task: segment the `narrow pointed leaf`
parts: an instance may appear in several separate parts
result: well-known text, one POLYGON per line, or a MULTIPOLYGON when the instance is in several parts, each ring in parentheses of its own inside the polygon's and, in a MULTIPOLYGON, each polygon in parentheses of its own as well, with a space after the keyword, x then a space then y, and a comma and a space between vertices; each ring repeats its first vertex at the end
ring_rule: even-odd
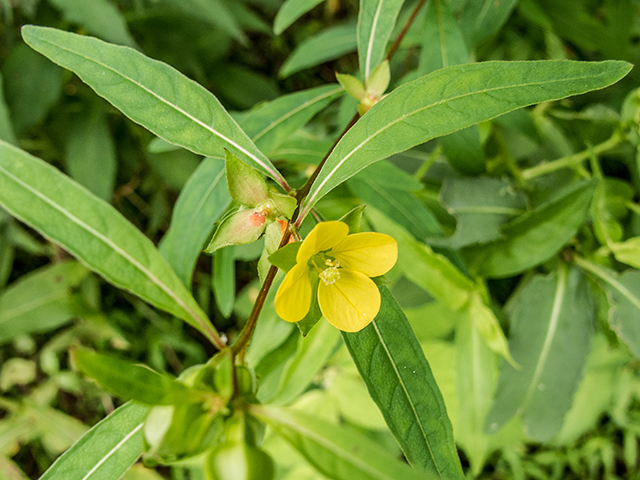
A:
POLYGON ((380 287, 382 302, 379 313, 369 326, 357 333, 343 333, 343 338, 372 397, 380 409, 388 425, 402 449, 410 464, 443 479, 462 479, 463 475, 453 439, 452 429, 442 397, 420 345, 404 314, 386 287, 380 287))
POLYGON ((480 44, 496 34, 507 20, 511 12, 517 3, 517 0, 502 0, 497 2, 484 0, 471 0, 465 3, 460 21, 461 30, 465 35, 467 44, 472 51, 480 44))
POLYGON ((359 60, 363 81, 367 80, 372 70, 380 64, 384 58, 388 42, 395 25, 396 19, 405 0, 361 0, 358 21, 358 50, 359 60))
POLYGON ((562 196, 522 215, 502 227, 504 238, 487 244, 467 247, 461 251, 471 270, 488 277, 497 278, 514 275, 545 261, 553 256, 570 240, 584 220, 588 212, 596 181, 575 184, 562 196))
POLYGON ((514 358, 521 368, 517 370, 503 361, 494 404, 486 419, 486 425, 490 433, 494 433, 515 414, 521 414, 524 432, 529 438, 542 442, 550 440, 561 429, 563 418, 573 403, 573 396, 582 377, 587 356, 590 350, 594 316, 594 306, 585 277, 579 269, 566 267, 561 265, 556 275, 546 277, 536 276, 518 295, 511 320, 509 348, 514 358))
POLYGON ((266 406, 262 407, 250 406, 250 413, 265 422, 302 454, 315 468, 328 477, 337 480, 432 480, 437 477, 414 470, 405 463, 400 461, 372 440, 353 429, 342 426, 333 425, 315 417, 293 410, 266 406))
POLYGON ((204 156, 221 157, 225 147, 247 163, 262 171, 284 186, 286 182, 267 158, 263 155, 212 94, 168 65, 149 58, 131 48, 112 45, 93 38, 44 27, 26 26, 22 29, 24 41, 54 62, 76 73, 81 79, 133 121, 140 124, 161 138, 204 156))
POLYGON ((181 318, 199 330, 213 342, 218 335, 204 313, 171 268, 157 251, 154 244, 112 207, 92 194, 48 164, 15 147, 0 141, 0 203, 13 215, 60 245, 91 269, 98 273, 115 286, 129 290, 146 301, 181 318))
POLYGON ((54 463, 43 475, 39 480, 109 480, 120 478, 138 458, 142 452, 143 446, 143 434, 142 430, 144 419, 148 411, 148 407, 130 402, 119 408, 95 426, 83 436, 54 463))
POLYGON ((213 231, 215 224, 226 210, 231 200, 227 188, 224 161, 217 159, 207 158, 202 161, 182 190, 174 208, 170 226, 159 246, 159 250, 173 268, 185 286, 191 285, 193 271, 197 260, 213 231))
POLYGON ((279 35, 305 13, 312 9, 324 0, 285 0, 285 1, 280 8, 275 18, 273 29, 275 34, 279 35))
POLYGON ((605 87, 619 80, 630 71, 631 65, 621 61, 589 62, 555 61, 518 61, 514 62, 488 62, 454 66, 437 71, 399 87, 378 103, 351 128, 334 149, 311 188, 309 195, 302 206, 300 218, 304 218, 317 201, 338 185, 372 163, 425 142, 522 107, 545 101, 551 101, 605 87))
POLYGON ((463 35, 453 14, 448 5, 446 0, 434 0, 428 3, 425 15, 425 22, 423 28, 423 40, 418 73, 424 75, 445 67, 467 63, 469 58, 463 35))

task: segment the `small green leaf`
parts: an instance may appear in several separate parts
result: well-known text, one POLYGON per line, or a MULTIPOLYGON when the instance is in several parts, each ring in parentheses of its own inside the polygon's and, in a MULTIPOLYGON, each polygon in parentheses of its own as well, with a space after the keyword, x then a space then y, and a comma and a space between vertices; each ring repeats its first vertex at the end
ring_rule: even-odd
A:
POLYGON ((341 217, 339 220, 349 226, 349 234, 359 233, 361 230, 360 224, 363 216, 366 205, 361 205, 354 208, 341 217))
POLYGON ((287 195, 276 192, 270 191, 268 193, 268 197, 271 202, 277 211, 279 216, 281 216, 287 219, 291 219, 295 210, 297 206, 297 202, 294 196, 287 195))
POLYGON ((623 242, 610 244, 610 247, 615 257, 618 261, 639 269, 640 269, 640 237, 634 237, 623 242))
POLYGON ((285 0, 278 12, 274 21, 273 29, 275 34, 279 35, 287 28, 291 25, 301 16, 322 2, 324 0, 285 0))
POLYGON ((246 206, 255 207, 267 201, 268 197, 268 189, 265 180, 259 172, 245 164, 229 151, 225 149, 226 157, 225 161, 227 184, 229 193, 234 200, 238 203, 246 206))
POLYGON ((213 260, 211 284, 215 302, 223 316, 227 319, 231 315, 235 301, 236 280, 236 276, 234 252, 234 246, 216 250, 213 256, 213 260))
POLYGON ((266 222, 264 215, 251 208, 250 209, 240 210, 229 215, 222 221, 205 250, 206 253, 212 253, 221 248, 232 245, 244 245, 252 243, 260 238, 264 232, 266 227, 266 222))
POLYGON ((249 413, 269 425, 295 448, 320 472, 330 478, 337 480, 431 480, 437 477, 410 468, 368 437, 345 425, 337 426, 298 411, 269 406, 249 406, 249 413))
POLYGON ((143 449, 142 430, 144 420, 149 408, 135 403, 130 402, 120 407, 90 430, 57 460, 42 476, 40 480, 103 480, 120 478, 139 457, 143 449))
POLYGON ((367 93, 361 81, 352 75, 336 73, 336 78, 340 84, 349 95, 353 98, 359 101, 363 100, 367 93))
POLYGON ((269 256, 269 262, 286 272, 288 272, 296 263, 296 256, 302 242, 293 242, 277 250, 269 256))
POLYGON ((519 370, 519 366, 512 357, 503 331, 494 313, 483 301, 479 292, 474 292, 468 307, 470 316, 474 319, 475 326, 491 350, 499 354, 515 368, 519 370))
POLYGON ((356 333, 343 333, 343 338, 369 390, 371 396, 378 406, 410 464, 443 479, 460 479, 464 478, 454 442, 451 426, 442 397, 423 352, 404 314, 386 287, 380 287, 382 303, 379 313, 369 326, 356 333))
POLYGON ((390 72, 389 61, 385 60, 373 69, 373 70, 367 79, 366 86, 366 91, 368 94, 378 98, 382 96, 388 88, 390 81, 390 72))
POLYGON ((166 376, 159 374, 144 366, 137 365, 112 357, 104 355, 84 349, 76 349, 74 354, 76 363, 82 372, 94 379, 108 391, 113 394, 126 400, 131 399, 150 405, 178 405, 191 402, 199 402, 202 398, 202 393, 192 389, 166 376))

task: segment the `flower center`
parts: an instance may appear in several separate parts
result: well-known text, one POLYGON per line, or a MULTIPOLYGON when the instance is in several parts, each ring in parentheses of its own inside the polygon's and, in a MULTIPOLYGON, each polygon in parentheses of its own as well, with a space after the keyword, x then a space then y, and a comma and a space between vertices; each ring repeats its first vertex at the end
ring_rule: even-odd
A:
POLYGON ((326 269, 319 273, 319 277, 325 285, 332 285, 340 278, 340 274, 339 270, 337 266, 332 266, 326 269))

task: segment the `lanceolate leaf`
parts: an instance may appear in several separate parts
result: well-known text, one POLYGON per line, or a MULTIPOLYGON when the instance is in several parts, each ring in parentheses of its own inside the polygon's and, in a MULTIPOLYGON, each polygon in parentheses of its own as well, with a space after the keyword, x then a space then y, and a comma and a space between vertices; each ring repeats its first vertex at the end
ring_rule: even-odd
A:
POLYGON ((379 313, 369 326, 357 333, 343 333, 343 338, 364 381, 410 464, 447 480, 462 479, 463 475, 453 439, 451 426, 442 397, 420 345, 404 314, 386 287, 380 287, 382 302, 379 313))
POLYGON ((337 426, 294 410, 271 407, 250 406, 250 413, 270 425, 275 431, 286 439, 316 468, 331 479, 340 480, 431 480, 438 477, 414 470, 396 458, 370 439, 354 430, 343 426, 337 426))
POLYGON ((550 61, 488 62, 453 66, 435 72, 399 87, 378 103, 358 121, 340 141, 327 160, 301 209, 300 219, 304 218, 317 201, 338 185, 372 163, 432 139, 525 106, 575 95, 608 86, 626 75, 631 67, 629 63, 618 61, 591 62, 550 61))
POLYGON ((270 162, 251 141, 212 94, 168 65, 151 59, 132 49, 109 44, 96 39, 45 27, 25 26, 22 30, 24 40, 32 47, 56 63, 74 72, 87 84, 131 119, 168 141, 205 156, 221 157, 225 148, 247 163, 262 171, 287 188, 286 181, 270 162))
POLYGON ((582 377, 587 355, 590 349, 594 315, 594 307, 585 277, 579 270, 561 265, 556 275, 546 277, 536 276, 518 295, 512 317, 509 347, 514 358, 521 368, 517 370, 503 361, 495 402, 486 419, 486 425, 490 433, 495 432, 517 413, 521 414, 524 432, 528 437, 541 442, 548 441, 560 430, 564 416, 571 406, 574 394, 582 377))
POLYGON ((203 160, 182 190, 174 208, 170 227, 160 243, 159 250, 173 268, 185 286, 190 287, 194 267, 197 259, 214 229, 215 224, 226 210, 230 203, 231 199, 227 190, 225 174, 225 165, 222 160, 209 158, 203 160))
POLYGON ((584 182, 572 186, 563 196, 524 214, 502 227, 505 238, 487 244, 468 247, 461 251, 471 270, 488 277, 496 278, 514 275, 545 261, 554 255, 570 240, 584 220, 588 212, 596 182, 584 182))
POLYGON ((111 480, 120 478, 139 457, 143 448, 142 428, 144 419, 148 411, 148 407, 129 402, 116 410, 106 418, 96 425, 61 456, 55 462, 44 474, 39 480, 111 480))
POLYGON ((384 58, 388 42, 404 0, 361 0, 358 21, 358 49, 360 68, 363 78, 363 82, 367 80, 371 72, 384 58))
POLYGON ((207 317, 170 267, 147 238, 112 207, 89 192, 51 166, 19 149, 0 141, 0 203, 12 214, 60 245, 115 286, 129 290, 148 302, 181 318, 199 330, 212 341, 216 342, 217 334, 207 317))
POLYGON ((274 21, 273 29, 275 34, 279 35, 302 15, 322 2, 324 0, 286 0, 282 5, 279 10, 274 21))

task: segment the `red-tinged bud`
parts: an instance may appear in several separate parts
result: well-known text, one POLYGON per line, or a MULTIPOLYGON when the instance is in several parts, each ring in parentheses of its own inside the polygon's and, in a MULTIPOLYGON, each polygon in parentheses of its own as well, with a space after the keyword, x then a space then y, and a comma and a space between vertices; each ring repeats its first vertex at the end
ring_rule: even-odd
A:
POLYGON ((254 211, 249 217, 249 222, 252 226, 257 227, 263 226, 264 225, 266 220, 266 216, 264 212, 260 211, 254 211))

